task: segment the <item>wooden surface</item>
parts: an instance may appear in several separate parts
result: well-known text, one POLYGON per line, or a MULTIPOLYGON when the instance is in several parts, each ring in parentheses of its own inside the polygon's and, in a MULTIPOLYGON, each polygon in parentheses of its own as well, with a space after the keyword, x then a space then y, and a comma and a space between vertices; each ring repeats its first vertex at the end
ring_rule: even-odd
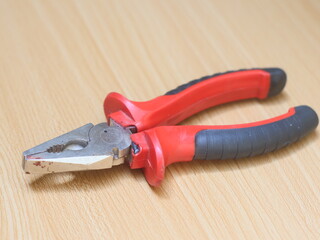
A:
POLYGON ((8 1, 1 0, 0 5, 0 187, 0 239, 241 239, 320 239, 320 138, 317 132, 288 148, 266 156, 238 161, 183 163, 167 167, 166 178, 161 187, 154 189, 149 186, 140 170, 132 171, 125 165, 104 171, 99 171, 50 175, 24 175, 21 166, 22 151, 89 122, 96 123, 106 121, 101 105, 107 93, 113 91, 120 92, 130 99, 143 101, 153 98, 189 80, 217 72, 245 68, 279 66, 288 72, 288 83, 282 95, 266 101, 252 100, 216 107, 186 120, 182 124, 225 124, 251 122, 282 114, 292 106, 308 104, 320 114, 320 2, 316 0, 284 1, 208 1, 152 1, 146 0, 136 1, 8 1))

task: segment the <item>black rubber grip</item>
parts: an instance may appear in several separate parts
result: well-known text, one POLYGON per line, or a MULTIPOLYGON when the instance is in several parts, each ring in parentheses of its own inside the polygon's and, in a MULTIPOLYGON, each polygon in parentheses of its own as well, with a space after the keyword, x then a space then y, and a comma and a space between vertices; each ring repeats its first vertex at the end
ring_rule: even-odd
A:
POLYGON ((313 109, 307 106, 299 106, 295 108, 295 114, 287 118, 263 125, 245 128, 231 129, 215 129, 203 130, 197 133, 195 139, 195 155, 193 159, 205 160, 236 159, 260 155, 271 152, 284 147, 299 140, 302 137, 306 135, 317 127, 319 121, 317 115, 313 109))
POLYGON ((270 88, 269 90, 268 97, 270 97, 274 96, 278 94, 282 91, 285 86, 287 77, 285 72, 281 69, 277 68, 266 68, 262 70, 269 72, 270 74, 270 88))
POLYGON ((269 97, 276 95, 281 92, 284 87, 286 83, 286 74, 282 69, 278 68, 255 68, 251 69, 242 69, 233 71, 229 71, 222 73, 218 73, 193 80, 185 84, 181 85, 174 89, 164 94, 167 95, 173 95, 179 93, 184 90, 200 82, 205 81, 214 77, 215 77, 227 74, 232 73, 251 70, 262 70, 267 72, 270 73, 270 87, 269 91, 268 96, 269 97))

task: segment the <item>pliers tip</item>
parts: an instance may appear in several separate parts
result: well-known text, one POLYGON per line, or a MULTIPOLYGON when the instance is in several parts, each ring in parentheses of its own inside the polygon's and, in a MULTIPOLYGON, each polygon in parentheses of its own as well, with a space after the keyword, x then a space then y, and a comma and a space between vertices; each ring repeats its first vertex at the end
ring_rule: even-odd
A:
POLYGON ((22 166, 25 173, 48 173, 89 170, 110 168, 114 165, 122 164, 127 156, 131 145, 130 132, 117 126, 109 126, 105 123, 101 123, 96 125, 90 123, 83 126, 23 152, 23 161, 22 166))

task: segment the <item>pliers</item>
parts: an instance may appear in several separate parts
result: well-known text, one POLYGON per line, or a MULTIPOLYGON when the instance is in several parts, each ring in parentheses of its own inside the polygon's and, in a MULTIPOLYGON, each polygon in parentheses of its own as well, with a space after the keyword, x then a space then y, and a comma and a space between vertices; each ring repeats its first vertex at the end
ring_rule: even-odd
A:
POLYGON ((280 94, 286 83, 286 73, 280 68, 263 68, 261 69, 240 70, 216 74, 191 81, 168 92, 164 95, 149 101, 141 102, 131 101, 118 93, 113 92, 108 94, 104 102, 104 111, 108 122, 95 125, 90 123, 23 152, 23 168, 26 173, 50 173, 59 172, 104 169, 127 162, 131 169, 143 168, 146 179, 151 186, 158 186, 164 178, 165 167, 172 163, 195 160, 216 160, 245 158, 265 154, 277 150, 297 141, 317 127, 319 120, 314 110, 307 106, 291 107, 287 113, 264 121, 235 125, 191 126, 172 126, 200 111, 223 103, 252 98, 264 99, 280 94))

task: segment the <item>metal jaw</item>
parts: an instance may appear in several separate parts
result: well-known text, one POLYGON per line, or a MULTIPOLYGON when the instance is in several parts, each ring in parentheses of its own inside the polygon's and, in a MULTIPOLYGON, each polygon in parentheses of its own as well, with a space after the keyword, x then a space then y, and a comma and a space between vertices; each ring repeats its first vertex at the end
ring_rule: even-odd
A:
POLYGON ((119 165, 124 163, 125 158, 129 155, 131 146, 130 131, 117 126, 109 126, 105 123, 101 123, 96 125, 90 123, 53 139, 28 150, 23 153, 23 168, 26 173, 48 173, 90 170, 110 168, 115 165, 119 165))

